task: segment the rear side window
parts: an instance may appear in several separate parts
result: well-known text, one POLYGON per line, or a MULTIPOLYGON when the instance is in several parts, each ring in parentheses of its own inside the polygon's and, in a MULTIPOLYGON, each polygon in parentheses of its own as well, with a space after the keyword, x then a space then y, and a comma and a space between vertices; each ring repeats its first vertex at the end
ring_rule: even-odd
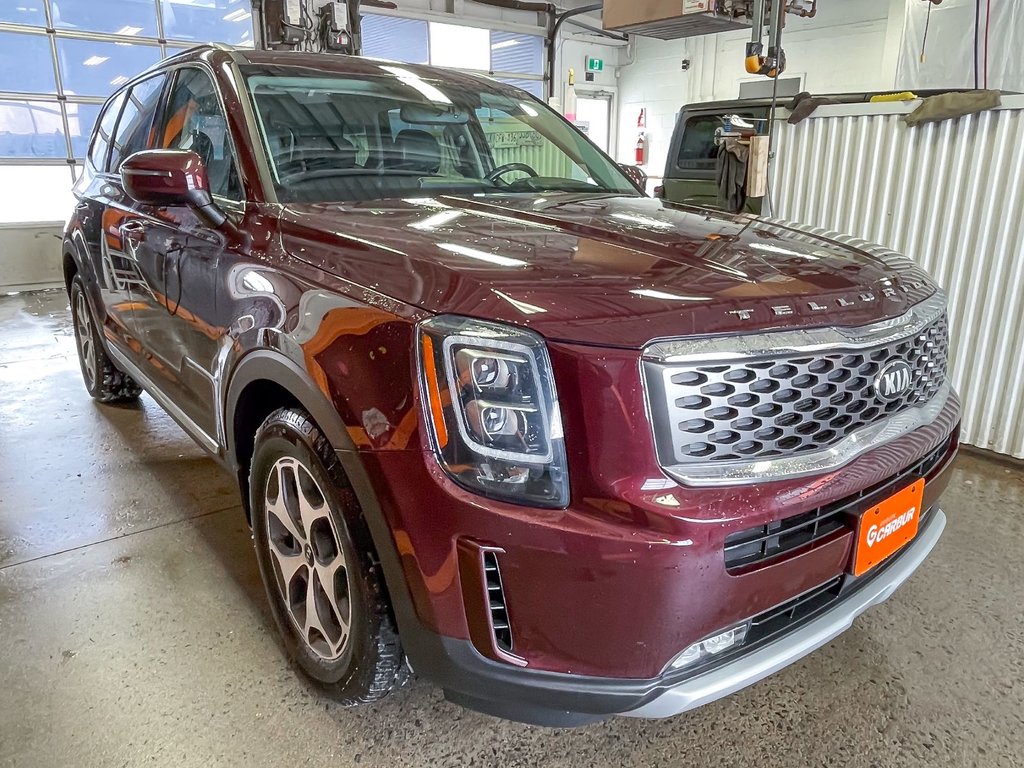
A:
POLYGON ((112 171, 117 172, 123 160, 135 152, 151 147, 153 142, 151 135, 162 90, 165 79, 165 75, 159 75, 140 82, 131 88, 117 127, 112 145, 109 166, 112 171))
POLYGON ((88 157, 90 164, 98 171, 102 172, 106 171, 106 159, 109 146, 120 111, 125 99, 125 92, 120 92, 109 102, 98 121, 96 130, 88 157))
POLYGON ((747 112, 738 113, 694 115, 686 118, 676 160, 676 167, 682 170, 691 170, 714 171, 716 166, 718 147, 716 143, 716 136, 733 132, 751 132, 762 128, 766 116, 747 112))

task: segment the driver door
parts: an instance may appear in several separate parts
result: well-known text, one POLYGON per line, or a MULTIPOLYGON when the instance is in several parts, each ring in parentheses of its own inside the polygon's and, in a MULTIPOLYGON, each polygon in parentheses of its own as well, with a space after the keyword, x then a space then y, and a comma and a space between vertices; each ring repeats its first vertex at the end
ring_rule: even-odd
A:
MULTIPOLYGON (((142 331, 148 375, 201 434, 195 435, 212 451, 218 443, 218 396, 216 372, 222 345, 227 343, 228 307, 218 305, 218 283, 230 259, 223 234, 211 228, 194 210, 184 205, 155 206, 133 234, 140 245, 136 250, 141 289, 135 302, 137 322, 142 331)), ((156 148, 193 150, 204 161, 213 197, 222 209, 236 214, 241 211, 243 197, 227 122, 213 79, 200 67, 182 67, 174 72, 162 118, 156 126, 156 148)))

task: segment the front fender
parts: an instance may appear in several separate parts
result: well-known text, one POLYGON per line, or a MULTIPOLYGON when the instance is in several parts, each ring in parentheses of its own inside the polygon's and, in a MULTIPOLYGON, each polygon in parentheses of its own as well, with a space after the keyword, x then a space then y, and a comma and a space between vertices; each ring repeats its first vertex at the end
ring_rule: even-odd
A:
MULTIPOLYGON (((334 406, 305 370, 282 353, 264 349, 251 352, 241 359, 235 367, 226 391, 225 416, 228 462, 239 473, 238 451, 233 426, 240 397, 248 385, 262 380, 273 382, 288 391, 310 415, 335 449, 359 503, 382 567, 395 615, 404 638, 420 631, 393 535, 381 509, 360 452, 355 446, 341 417, 334 406)), ((248 483, 243 483, 243 494, 248 483)))

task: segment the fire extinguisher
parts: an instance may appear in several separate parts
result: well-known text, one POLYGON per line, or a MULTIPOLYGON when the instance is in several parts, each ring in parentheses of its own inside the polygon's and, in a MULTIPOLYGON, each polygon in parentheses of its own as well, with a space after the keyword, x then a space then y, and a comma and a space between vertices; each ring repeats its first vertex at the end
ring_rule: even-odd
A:
POLYGON ((638 138, 635 150, 635 165, 641 165, 645 164, 646 145, 646 139, 644 130, 646 127, 646 108, 642 108, 639 113, 637 122, 638 138))

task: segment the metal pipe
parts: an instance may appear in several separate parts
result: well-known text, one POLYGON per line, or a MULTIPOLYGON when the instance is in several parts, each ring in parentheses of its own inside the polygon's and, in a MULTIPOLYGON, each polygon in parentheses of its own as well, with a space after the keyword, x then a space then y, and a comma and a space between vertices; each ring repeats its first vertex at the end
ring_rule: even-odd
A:
POLYGON ((760 44, 763 36, 764 24, 765 6, 766 0, 755 0, 752 23, 751 43, 760 44))
POLYGON ((556 11, 555 7, 552 3, 542 2, 531 2, 527 0, 471 0, 474 2, 506 9, 542 13, 552 13, 556 11))
POLYGON ((557 36, 562 24, 572 17, 594 11, 603 9, 603 1, 569 10, 554 16, 554 21, 548 39, 548 92, 549 98, 554 97, 556 59, 557 55, 557 36))
POLYGON ((627 34, 601 29, 577 20, 571 19, 566 23, 580 27, 597 35, 605 37, 622 42, 626 42, 630 39, 627 34))
POLYGON ((774 48, 777 59, 781 59, 781 54, 780 47, 782 32, 785 23, 786 3, 782 0, 776 0, 771 17, 769 29, 769 56, 774 48))

